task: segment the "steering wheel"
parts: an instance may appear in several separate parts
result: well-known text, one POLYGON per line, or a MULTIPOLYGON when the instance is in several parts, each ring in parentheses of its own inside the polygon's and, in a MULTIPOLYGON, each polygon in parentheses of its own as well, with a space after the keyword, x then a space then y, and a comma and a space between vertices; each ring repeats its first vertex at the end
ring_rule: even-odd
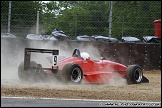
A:
POLYGON ((75 49, 72 55, 72 57, 81 57, 80 52, 80 50, 79 49, 75 49))

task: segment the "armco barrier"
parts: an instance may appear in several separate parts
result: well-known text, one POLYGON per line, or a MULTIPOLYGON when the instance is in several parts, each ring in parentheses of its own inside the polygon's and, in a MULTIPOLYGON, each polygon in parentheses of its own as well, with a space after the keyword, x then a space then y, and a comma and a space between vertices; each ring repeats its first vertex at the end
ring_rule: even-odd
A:
MULTIPOLYGON (((2 58, 1 62, 2 66, 4 64, 10 65, 17 64, 17 65, 22 61, 24 60, 24 49, 25 47, 38 48, 60 49, 66 53, 70 52, 72 55, 72 51, 76 48, 78 48, 82 51, 85 51, 90 52, 90 55, 94 54, 99 55, 107 59, 109 59, 113 61, 121 63, 127 66, 127 65, 134 64, 138 64, 145 70, 161 69, 161 42, 160 44, 154 43, 156 44, 150 43, 152 44, 141 43, 137 44, 133 43, 109 43, 93 42, 73 41, 49 41, 27 40, 19 38, 17 39, 1 38, 1 58, 2 58)), ((69 54, 64 54, 67 55, 69 54)))

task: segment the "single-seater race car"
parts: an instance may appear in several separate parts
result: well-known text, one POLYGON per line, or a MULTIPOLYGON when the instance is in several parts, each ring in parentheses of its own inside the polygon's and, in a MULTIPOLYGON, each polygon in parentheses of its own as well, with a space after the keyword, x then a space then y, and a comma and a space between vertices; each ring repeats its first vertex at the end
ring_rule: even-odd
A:
POLYGON ((119 74, 119 75, 127 80, 128 84, 138 84, 144 82, 149 82, 149 81, 143 74, 142 68, 139 65, 135 64, 127 66, 125 66, 125 65, 102 58, 101 60, 91 60, 89 53, 83 52, 81 54, 79 49, 74 49, 74 50, 71 57, 65 58, 61 60, 58 60, 59 50, 43 49, 25 48, 24 57, 24 61, 19 65, 18 70, 18 75, 20 80, 25 81, 45 81, 49 78, 55 78, 60 81, 66 84, 67 83, 79 84, 83 81, 86 83, 107 83, 112 77, 114 73, 119 74), (52 54, 51 61, 52 65, 48 68, 43 68, 41 64, 39 64, 34 61, 30 60, 31 56, 30 58, 32 52, 41 53, 50 53, 52 54))

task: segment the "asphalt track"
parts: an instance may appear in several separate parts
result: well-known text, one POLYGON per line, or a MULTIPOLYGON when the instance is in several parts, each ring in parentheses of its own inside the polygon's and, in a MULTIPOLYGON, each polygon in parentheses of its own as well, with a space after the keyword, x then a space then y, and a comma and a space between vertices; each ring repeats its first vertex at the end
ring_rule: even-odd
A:
POLYGON ((139 101, 135 101, 117 100, 97 100, 79 99, 71 99, 53 98, 37 98, 19 97, 1 97, 1 107, 161 107, 161 102, 151 102, 139 101))

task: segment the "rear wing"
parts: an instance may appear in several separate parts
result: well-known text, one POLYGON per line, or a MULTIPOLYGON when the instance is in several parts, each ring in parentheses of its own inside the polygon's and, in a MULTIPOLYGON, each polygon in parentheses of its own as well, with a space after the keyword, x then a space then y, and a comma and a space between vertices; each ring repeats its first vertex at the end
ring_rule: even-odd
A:
MULTIPOLYGON (((52 60, 53 58, 52 63, 52 72, 56 72, 54 71, 57 70, 58 66, 57 65, 57 57, 59 54, 59 50, 55 50, 54 48, 54 50, 48 49, 41 49, 29 48, 25 48, 24 55, 25 55, 24 58, 24 70, 29 69, 27 68, 31 68, 30 65, 31 52, 42 53, 51 53, 52 55, 52 60)), ((47 70, 51 70, 51 68, 43 68, 41 69, 47 70)))

